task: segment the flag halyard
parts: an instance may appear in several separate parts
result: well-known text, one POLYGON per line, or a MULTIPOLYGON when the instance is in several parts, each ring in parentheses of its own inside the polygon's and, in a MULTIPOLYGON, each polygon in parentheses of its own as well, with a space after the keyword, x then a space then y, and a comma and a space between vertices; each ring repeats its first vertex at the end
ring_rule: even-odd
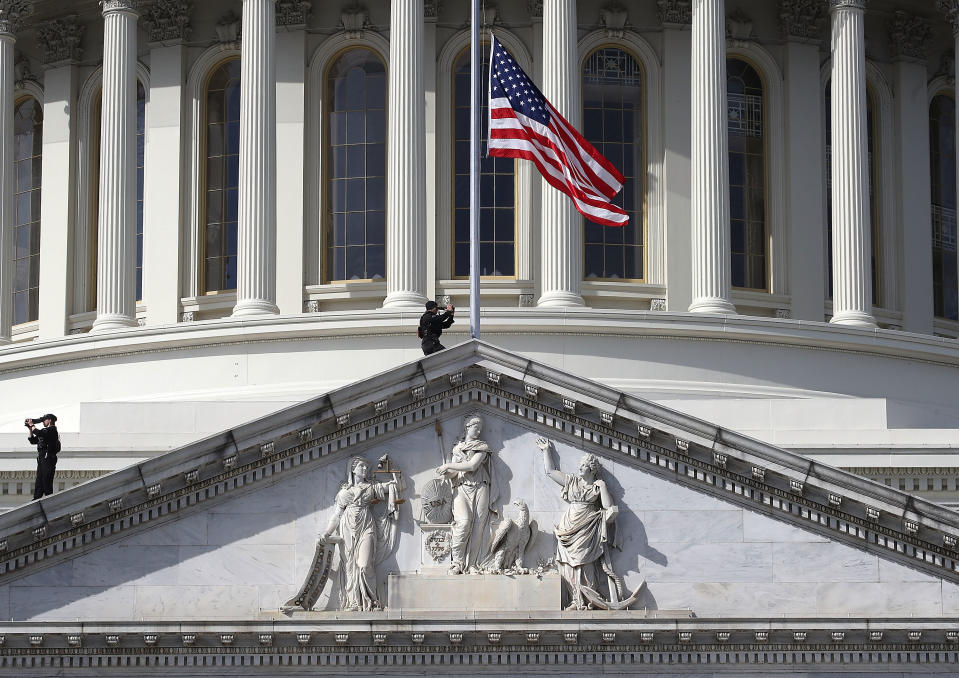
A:
POLYGON ((579 212, 592 221, 609 226, 623 226, 629 222, 624 210, 610 201, 622 188, 625 180, 622 174, 566 120, 552 106, 499 42, 493 36, 490 66, 488 151, 490 156, 520 158, 532 161, 549 184, 568 195, 579 212))

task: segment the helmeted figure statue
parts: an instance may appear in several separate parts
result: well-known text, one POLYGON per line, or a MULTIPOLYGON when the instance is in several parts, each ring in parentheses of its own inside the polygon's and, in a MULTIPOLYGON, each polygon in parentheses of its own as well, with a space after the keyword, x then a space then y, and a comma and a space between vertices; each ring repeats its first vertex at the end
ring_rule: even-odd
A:
POLYGON ((488 551, 490 530, 490 506, 498 499, 493 474, 492 454, 488 445, 480 437, 484 420, 477 413, 465 417, 463 432, 452 451, 451 461, 438 467, 436 473, 450 479, 453 489, 451 551, 452 562, 449 571, 451 575, 479 571, 488 551))

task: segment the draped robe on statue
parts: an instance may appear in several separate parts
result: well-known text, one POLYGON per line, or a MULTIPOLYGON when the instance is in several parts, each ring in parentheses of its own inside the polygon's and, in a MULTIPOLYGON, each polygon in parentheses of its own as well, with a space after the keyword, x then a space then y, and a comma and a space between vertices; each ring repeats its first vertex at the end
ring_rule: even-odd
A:
POLYGON ((461 441, 453 447, 452 463, 468 462, 477 452, 487 455, 476 471, 456 473, 452 480, 454 495, 452 509, 453 514, 452 543, 452 562, 466 572, 473 568, 479 568, 488 551, 490 534, 490 505, 498 499, 493 479, 493 466, 489 446, 482 440, 461 441))
POLYGON ((396 539, 397 529, 396 519, 389 514, 378 520, 374 515, 371 507, 375 502, 388 499, 389 483, 364 482, 341 489, 336 497, 336 504, 344 510, 339 521, 338 533, 342 539, 340 577, 341 581, 341 608, 348 610, 372 610, 383 607, 377 591, 375 567, 391 552, 396 539))

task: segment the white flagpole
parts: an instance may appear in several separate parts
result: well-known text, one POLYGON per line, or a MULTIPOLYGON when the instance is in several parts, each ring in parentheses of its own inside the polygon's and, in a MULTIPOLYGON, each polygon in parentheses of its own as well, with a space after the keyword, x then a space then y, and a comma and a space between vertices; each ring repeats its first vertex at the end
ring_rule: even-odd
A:
POLYGON ((480 146, 482 105, 481 97, 482 54, 480 38, 480 0, 471 0, 471 85, 470 108, 471 113, 470 132, 470 294, 470 334, 473 339, 480 339, 480 258, 479 235, 480 205, 480 146))

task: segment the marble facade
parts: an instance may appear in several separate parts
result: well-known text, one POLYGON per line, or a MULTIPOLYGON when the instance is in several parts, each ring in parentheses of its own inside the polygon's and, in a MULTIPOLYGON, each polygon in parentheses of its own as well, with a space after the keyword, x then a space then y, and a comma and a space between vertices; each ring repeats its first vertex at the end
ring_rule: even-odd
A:
MULTIPOLYGON (((117 653, 156 662, 161 646, 177 675, 184 674, 183 653, 210 655, 210 666, 222 666, 224 648, 258 656, 251 665, 292 648, 321 673, 359 660, 370 669, 400 660, 410 670, 429 662, 451 667, 468 656, 485 663, 501 646, 505 663, 524 662, 531 645, 545 648, 531 663, 658 663, 672 645, 696 642, 700 660, 705 646, 738 639, 737 652, 761 652, 772 634, 778 654, 804 644, 843 663, 841 642, 872 643, 867 663, 884 661, 897 642, 944 663, 959 650, 959 557, 955 545, 959 516, 925 502, 720 429, 475 341, 310 401, 0 516, 0 615, 0 675, 27 675, 43 666, 87 667, 117 653), (540 531, 525 556, 532 575, 440 575, 422 545, 437 527, 423 522, 422 496, 468 413, 481 412, 500 491, 495 510, 505 517, 516 499, 524 500, 540 531), (317 535, 329 522, 349 458, 359 455, 372 460, 385 453, 403 474, 405 503, 399 505, 397 546, 376 569, 377 583, 386 589, 387 610, 339 613, 339 593, 331 578, 312 611, 283 614, 279 608, 298 590, 311 565, 317 535), (628 590, 647 584, 633 610, 560 611, 558 576, 549 568, 557 546, 552 531, 566 505, 544 471, 536 439, 552 439, 558 468, 574 469, 585 451, 600 458, 625 540, 611 562, 628 590), (431 596, 442 597, 474 577, 475 600, 430 603, 431 596)), ((817 659, 767 659, 777 669, 817 659)))

